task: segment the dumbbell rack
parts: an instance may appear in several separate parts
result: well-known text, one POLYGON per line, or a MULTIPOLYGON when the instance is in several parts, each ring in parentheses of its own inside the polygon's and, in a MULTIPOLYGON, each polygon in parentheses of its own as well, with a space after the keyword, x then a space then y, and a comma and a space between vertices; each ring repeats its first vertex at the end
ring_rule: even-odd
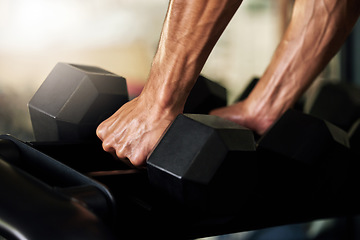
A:
MULTIPOLYGON (((19 152, 18 156, 3 154, 2 159, 14 168, 18 168, 49 186, 50 190, 45 194, 62 195, 70 199, 67 204, 72 205, 74 200, 82 202, 83 210, 93 213, 96 217, 95 223, 91 221, 83 220, 81 224, 75 220, 78 216, 72 212, 67 215, 66 210, 61 215, 52 217, 74 222, 69 231, 64 231, 64 225, 52 226, 52 232, 44 231, 44 226, 38 225, 45 224, 52 212, 44 212, 31 216, 16 216, 18 223, 14 224, 18 231, 22 231, 25 219, 37 219, 33 222, 28 222, 27 226, 43 229, 36 237, 51 238, 59 232, 74 234, 71 230, 76 229, 79 239, 83 236, 87 239, 135 239, 145 237, 153 237, 159 239, 188 239, 251 230, 280 225, 309 221, 316 219, 354 215, 358 214, 360 210, 357 206, 358 198, 355 190, 358 182, 353 177, 356 173, 350 174, 347 179, 343 179, 338 187, 344 187, 341 192, 334 194, 332 199, 324 199, 316 195, 316 187, 310 187, 313 176, 308 176, 295 180, 302 173, 302 169, 282 161, 271 161, 266 157, 259 155, 258 171, 256 175, 257 183, 247 204, 235 207, 233 213, 224 215, 208 210, 196 209, 182 205, 166 194, 151 187, 148 181, 146 170, 135 170, 114 159, 101 150, 101 143, 66 144, 62 143, 30 142, 25 143, 7 135, 2 135, 0 140, 13 143, 19 152), (90 236, 89 226, 98 230, 97 234, 90 236)), ((23 198, 20 202, 15 196, 22 196, 16 183, 2 179, 1 185, 12 185, 12 195, 6 200, 8 205, 13 204, 13 209, 27 200, 23 198)), ((8 230, 1 226, 2 234, 10 234, 8 230)), ((242 191, 235 186, 233 191, 242 191)), ((26 206, 31 207, 31 198, 26 206)), ((33 207, 39 207, 35 202, 33 207)))
MULTIPOLYGON (((182 191, 185 180, 169 170, 151 162, 151 158, 156 154, 163 164, 173 162, 179 148, 176 138, 188 144, 183 135, 174 137, 171 141, 174 145, 161 148, 174 150, 175 154, 165 159, 157 147, 148 161, 148 169, 134 169, 113 158, 102 150, 101 143, 94 134, 97 126, 128 100, 126 82, 124 78, 97 67, 63 63, 58 63, 29 103, 36 142, 24 142, 8 135, 0 135, 0 192, 5 196, 0 198, 0 236, 12 239, 141 239, 145 238, 168 239, 189 239, 257 229, 287 224, 305 222, 317 219, 355 216, 360 213, 358 190, 360 183, 358 172, 360 168, 358 123, 354 127, 349 135, 331 124, 301 113, 286 112, 255 145, 254 139, 237 141, 236 131, 227 129, 216 136, 223 136, 230 132, 226 141, 222 137, 201 150, 202 162, 192 169, 192 177, 205 168, 214 175, 208 179, 188 178, 186 184, 197 185, 184 195, 188 196, 192 194, 199 184, 205 182, 220 191, 212 192, 195 205, 188 202, 180 202, 171 193, 182 191), (250 151, 239 149, 240 155, 234 155, 234 142, 241 145, 245 143, 253 146, 250 151), (153 169, 163 171, 155 183, 151 173, 153 169), (229 144, 225 148, 215 148, 225 142, 229 144), (165 192, 159 185, 166 181, 165 192), (219 149, 224 155, 218 154, 219 149), (209 167, 210 160, 213 168, 209 167)), ((201 77, 194 88, 195 92, 189 96, 184 112, 207 113, 210 109, 226 104, 226 90, 201 77)), ((187 120, 193 126, 192 131, 178 130, 182 133, 190 133, 190 139, 199 135, 198 129, 204 127, 187 120)), ((175 168, 192 158, 184 161, 176 161, 175 168)), ((194 199, 203 194, 196 192, 196 197, 186 199, 194 199)), ((180 153, 188 153, 186 146, 180 153)))

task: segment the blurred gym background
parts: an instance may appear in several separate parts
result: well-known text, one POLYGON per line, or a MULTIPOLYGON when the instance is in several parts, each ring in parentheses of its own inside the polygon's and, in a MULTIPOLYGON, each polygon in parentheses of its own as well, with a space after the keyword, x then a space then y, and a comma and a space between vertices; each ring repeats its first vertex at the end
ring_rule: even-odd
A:
MULTIPOLYGON (((65 62, 98 66, 127 78, 130 95, 136 95, 146 79, 157 44, 168 4, 168 0, 55 0, 51 1, 41 0, 0 0, 0 133, 9 133, 26 141, 33 138, 27 103, 57 62, 65 62)), ((228 101, 232 102, 254 76, 260 76, 266 67, 282 35, 291 14, 292 0, 245 0, 216 46, 205 66, 202 73, 209 78, 220 83, 228 89, 228 101)), ((336 79, 359 80, 359 56, 355 51, 359 52, 359 30, 344 51, 346 58, 337 56, 328 67, 322 77, 336 79)))
MULTIPOLYGON (((8 133, 25 141, 31 141, 33 137, 27 103, 57 62, 65 62, 98 66, 126 78, 130 95, 136 95, 146 80, 157 44, 169 0, 31 0, 0 0, 0 134, 8 133)), ((219 41, 204 67, 202 74, 211 79, 220 83, 228 89, 228 98, 229 104, 238 96, 253 77, 262 75, 282 35, 290 17, 293 0, 245 0, 219 41)), ((325 79, 333 81, 348 81, 360 86, 360 24, 358 23, 349 39, 342 49, 318 78, 315 84, 325 79)))

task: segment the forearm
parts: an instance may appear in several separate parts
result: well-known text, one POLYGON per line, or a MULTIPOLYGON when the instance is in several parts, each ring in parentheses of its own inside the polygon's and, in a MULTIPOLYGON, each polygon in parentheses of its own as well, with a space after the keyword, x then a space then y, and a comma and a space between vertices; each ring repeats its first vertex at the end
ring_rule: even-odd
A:
POLYGON ((104 150, 115 155, 120 159, 135 166, 141 166, 145 164, 146 159, 167 127, 183 109, 186 99, 208 56, 221 34, 240 4, 242 0, 172 0, 169 5, 168 12, 164 24, 157 52, 154 58, 148 80, 140 96, 125 104, 110 117, 101 123, 97 129, 97 136, 102 140, 104 150))
POLYGON ((188 94, 214 46, 222 33, 241 3, 241 0, 200 0, 192 1, 174 0, 170 1, 168 10, 157 51, 153 61, 152 66, 148 80, 144 88, 143 94, 151 94, 156 97, 155 102, 162 105, 162 108, 169 108, 173 111, 181 113, 188 94))
POLYGON ((323 69, 340 48, 356 22, 359 15, 359 2, 356 0, 296 0, 293 15, 290 24, 269 65, 258 84, 247 100, 248 106, 251 110, 255 118, 260 118, 264 119, 270 123, 277 119, 284 111, 291 107, 323 69))

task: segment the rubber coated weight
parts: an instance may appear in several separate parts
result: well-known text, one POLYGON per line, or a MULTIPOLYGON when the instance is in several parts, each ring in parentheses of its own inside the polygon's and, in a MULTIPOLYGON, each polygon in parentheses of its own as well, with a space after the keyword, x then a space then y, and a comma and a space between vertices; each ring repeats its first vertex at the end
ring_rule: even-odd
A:
POLYGON ((227 92, 225 88, 219 84, 201 75, 200 75, 197 80, 190 93, 185 104, 184 109, 184 113, 203 114, 207 114, 213 109, 226 106, 227 104, 227 92))
POLYGON ((320 118, 328 121, 347 131, 349 130, 352 125, 360 116, 360 88, 348 83, 340 82, 342 83, 327 83, 322 84, 313 102, 309 111, 309 114, 313 115, 320 118))
POLYGON ((343 130, 327 121, 321 119, 295 110, 288 110, 269 130, 258 142, 258 148, 267 150, 272 152, 276 152, 281 155, 298 161, 310 163, 326 160, 323 158, 342 158, 343 154, 348 152, 349 148, 349 142, 347 133, 343 130))
POLYGON ((125 79, 103 69, 97 67, 64 63, 58 63, 50 73, 30 101, 28 105, 35 137, 36 141, 82 141, 96 138, 95 130, 98 125, 112 114, 128 100, 127 88, 125 79))
POLYGON ((149 179, 151 184, 167 192, 181 203, 202 208, 208 208, 209 211, 217 211, 221 212, 232 211, 236 211, 233 206, 240 206, 246 199, 247 194, 251 189, 254 183, 255 177, 249 173, 254 173, 255 161, 254 157, 255 149, 255 143, 252 131, 229 121, 220 118, 216 116, 189 114, 185 114, 177 117, 168 129, 150 156, 147 162, 149 179), (232 187, 237 185, 237 190, 232 187), (226 208, 231 206, 231 210, 226 208))
MULTIPOLYGON (((310 115, 294 110, 288 110, 262 137, 258 143, 257 152, 259 157, 260 175, 269 180, 264 183, 263 190, 269 192, 269 196, 283 196, 281 204, 288 204, 296 199, 303 201, 306 204, 316 204, 320 203, 326 213, 329 203, 330 205, 344 197, 344 191, 348 191, 350 173, 352 168, 350 165, 354 162, 352 156, 349 146, 348 136, 347 132, 328 122, 310 115), (331 198, 333 201, 328 201, 327 204, 321 202, 331 198)), ((288 207, 294 211, 295 209, 290 206, 288 207)), ((270 202, 272 197, 268 197, 270 202)))

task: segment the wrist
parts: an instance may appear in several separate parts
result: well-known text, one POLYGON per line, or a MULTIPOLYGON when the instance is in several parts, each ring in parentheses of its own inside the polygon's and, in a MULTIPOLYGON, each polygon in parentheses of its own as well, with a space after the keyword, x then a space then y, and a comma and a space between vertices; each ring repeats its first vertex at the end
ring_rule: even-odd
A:
POLYGON ((158 51, 158 52, 154 59, 148 79, 142 92, 143 96, 151 101, 151 103, 156 105, 164 111, 170 111, 178 114, 182 112, 187 98, 199 74, 200 70, 196 68, 196 66, 189 64, 187 60, 187 56, 184 52, 181 54, 165 54, 164 52, 158 51))
POLYGON ((144 104, 146 104, 148 109, 151 109, 154 114, 159 114, 168 115, 175 118, 178 114, 182 113, 185 104, 186 98, 185 93, 178 88, 176 88, 161 78, 167 78, 159 74, 155 76, 150 77, 144 87, 144 88, 139 97, 144 104))
POLYGON ((287 84, 283 85, 282 86, 281 81, 277 83, 273 81, 271 85, 264 76, 250 94, 248 98, 243 101, 243 110, 245 118, 246 125, 255 130, 261 135, 282 116, 285 111, 292 107, 297 98, 297 91, 291 91, 297 88, 291 87, 287 84))
POLYGON ((243 100, 245 101, 238 103, 242 105, 242 110, 241 114, 242 120, 242 125, 249 128, 253 130, 260 135, 264 134, 268 129, 277 119, 277 114, 275 114, 269 110, 267 105, 261 103, 257 104, 254 102, 247 99, 243 100))

